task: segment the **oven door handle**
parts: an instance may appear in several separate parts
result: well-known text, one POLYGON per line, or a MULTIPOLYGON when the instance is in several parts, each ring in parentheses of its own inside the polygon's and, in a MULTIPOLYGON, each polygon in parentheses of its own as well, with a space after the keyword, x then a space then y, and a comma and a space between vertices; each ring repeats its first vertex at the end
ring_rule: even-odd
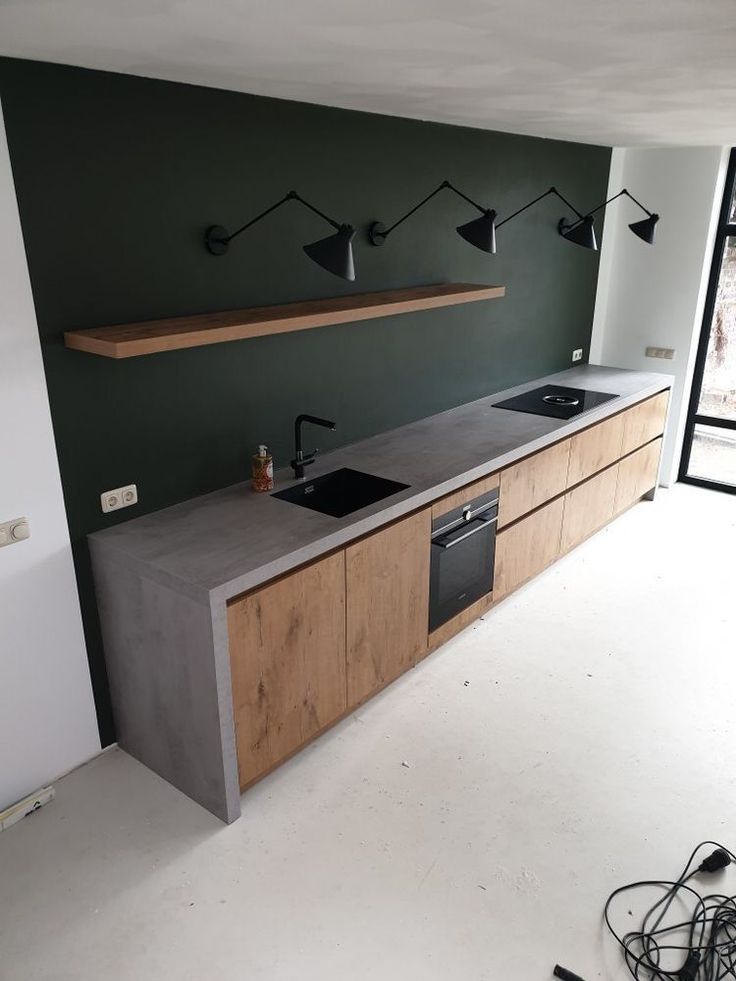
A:
POLYGON ((496 524, 497 516, 489 517, 480 516, 472 521, 462 535, 456 537, 458 529, 439 539, 432 540, 432 545, 444 549, 448 549, 453 547, 484 530, 489 530, 496 524), (469 527, 475 525, 477 527, 469 527))

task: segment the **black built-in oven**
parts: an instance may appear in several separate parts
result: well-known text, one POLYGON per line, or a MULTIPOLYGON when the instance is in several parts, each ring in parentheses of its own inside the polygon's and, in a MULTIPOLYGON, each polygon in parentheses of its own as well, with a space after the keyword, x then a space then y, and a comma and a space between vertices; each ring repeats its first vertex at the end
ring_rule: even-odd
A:
POLYGON ((452 510, 432 521, 429 628, 431 632, 492 590, 495 549, 495 536, 498 511, 498 490, 494 489, 466 504, 452 510))

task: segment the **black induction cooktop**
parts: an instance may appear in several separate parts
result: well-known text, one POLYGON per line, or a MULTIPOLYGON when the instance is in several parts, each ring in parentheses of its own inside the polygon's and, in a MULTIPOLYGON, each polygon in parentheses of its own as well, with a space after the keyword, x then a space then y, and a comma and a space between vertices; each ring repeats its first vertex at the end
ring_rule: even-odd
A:
POLYGON ((521 394, 494 404, 494 407, 551 417, 562 419, 569 419, 598 406, 617 397, 615 394, 551 385, 546 385, 521 394))

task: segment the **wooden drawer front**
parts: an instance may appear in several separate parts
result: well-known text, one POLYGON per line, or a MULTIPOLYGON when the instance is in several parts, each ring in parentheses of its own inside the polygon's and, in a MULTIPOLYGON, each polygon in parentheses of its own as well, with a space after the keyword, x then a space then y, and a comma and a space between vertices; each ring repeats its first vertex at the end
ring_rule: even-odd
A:
POLYGON ((346 711, 345 617, 345 554, 341 551, 228 604, 228 621, 235 730, 241 789, 262 776, 346 711))
POLYGON ((658 476, 662 439, 660 438, 648 444, 620 461, 618 469, 618 480, 615 498, 615 514, 619 513, 637 501, 645 494, 656 486, 658 476))
POLYGON ((430 507, 346 548, 347 617, 347 676, 348 704, 353 707, 408 669, 426 652, 428 633, 429 577, 431 526, 430 507))
POLYGON ((564 505, 564 498, 560 498, 497 535, 493 600, 499 599, 512 591, 556 560, 560 553, 560 542, 564 505))
POLYGON ((642 402, 625 411, 622 415, 624 420, 624 427, 622 447, 622 456, 629 453, 659 436, 664 432, 669 396, 669 392, 665 391, 642 402))
POLYGON ((615 464, 596 476, 591 478, 566 494, 562 529, 561 552, 565 553, 613 519, 617 484, 618 466, 615 464))
POLYGON ((576 435, 571 438, 570 457, 567 486, 572 487, 614 463, 621 457, 624 425, 624 414, 622 413, 604 421, 576 435))
POLYGON ((492 490, 499 487, 500 474, 496 473, 467 485, 459 490, 440 499, 432 504, 431 513, 432 520, 443 515, 457 507, 459 507, 492 490))
POLYGON ((566 439, 500 472, 499 528, 506 525, 566 490, 570 447, 570 440, 566 439))

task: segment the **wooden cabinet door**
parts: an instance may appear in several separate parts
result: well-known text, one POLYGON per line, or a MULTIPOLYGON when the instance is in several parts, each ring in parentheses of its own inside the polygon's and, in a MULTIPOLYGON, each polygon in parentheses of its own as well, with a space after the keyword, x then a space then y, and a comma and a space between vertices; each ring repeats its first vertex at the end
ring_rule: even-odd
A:
POLYGON ((572 487, 616 462, 621 456, 625 413, 620 413, 576 435, 571 438, 570 457, 567 486, 572 487))
POLYGON ((496 541, 496 553, 493 598, 497 600, 508 594, 556 560, 560 553, 560 543, 564 505, 564 498, 559 498, 509 528, 499 532, 496 541))
POLYGON ((614 509, 616 515, 627 508, 656 486, 658 477, 660 456, 662 445, 662 438, 648 444, 620 461, 618 468, 618 479, 616 491, 614 509))
POLYGON ((346 707, 345 614, 345 554, 340 551, 227 604, 235 730, 241 789, 258 779, 342 715, 346 707))
POLYGON ((624 421, 624 429, 621 454, 625 455, 656 438, 664 432, 669 396, 669 392, 665 391, 645 400, 622 413, 624 421))
POLYGON ((499 508, 499 528, 511 522, 566 490, 570 448, 570 440, 566 439, 525 459, 502 471, 500 475, 499 508))
POLYGON ((613 465, 567 493, 565 499, 561 541, 561 553, 565 553, 611 521, 614 513, 614 506, 617 484, 618 465, 613 465))
POLYGON ((372 535, 346 549, 347 619, 347 677, 348 705, 355 706, 410 667, 427 651, 431 524, 430 507, 372 535))

